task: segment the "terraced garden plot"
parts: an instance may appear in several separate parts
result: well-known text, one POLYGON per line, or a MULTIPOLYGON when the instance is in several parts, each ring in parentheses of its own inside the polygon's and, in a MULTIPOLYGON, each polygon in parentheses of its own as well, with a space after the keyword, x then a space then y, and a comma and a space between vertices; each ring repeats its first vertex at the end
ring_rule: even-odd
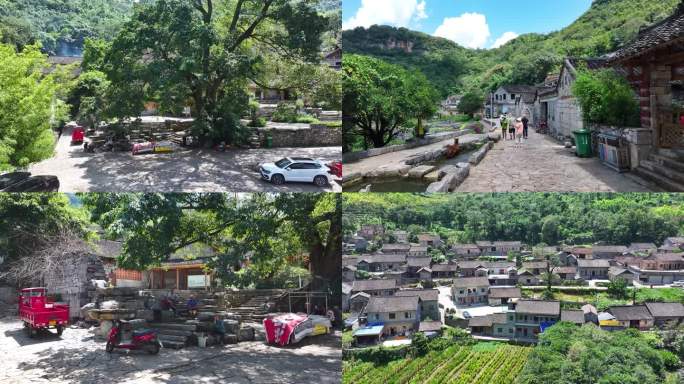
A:
POLYGON ((376 366, 372 363, 353 361, 343 361, 343 384, 420 384, 424 383, 431 384, 447 383, 462 384, 511 384, 522 369, 532 348, 493 343, 480 343, 473 346, 454 346, 442 351, 433 351, 420 358, 397 360, 383 366, 376 366))

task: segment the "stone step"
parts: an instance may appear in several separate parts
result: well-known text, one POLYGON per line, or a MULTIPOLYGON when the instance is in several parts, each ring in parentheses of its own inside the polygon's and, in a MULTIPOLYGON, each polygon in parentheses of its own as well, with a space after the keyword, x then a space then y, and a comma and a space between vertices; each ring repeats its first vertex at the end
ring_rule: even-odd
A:
POLYGON ((194 335, 193 331, 186 330, 168 329, 157 329, 160 335, 161 334, 168 335, 180 336, 189 337, 194 335))
POLYGON ((152 328, 160 330, 171 329, 175 330, 188 331, 197 331, 197 325, 191 324, 166 323, 151 323, 148 325, 152 328))
POLYGON ((671 149, 663 148, 659 148, 657 151, 658 154, 664 157, 667 157, 671 159, 680 161, 684 161, 684 151, 680 150, 671 149))
POLYGON ((164 348, 178 349, 182 349, 187 345, 183 342, 179 342, 167 340, 160 340, 161 343, 164 348))
POLYGON ((652 154, 648 156, 648 160, 655 162, 659 164, 680 172, 684 172, 684 161, 680 161, 669 157, 658 154, 652 154))
POLYGON ((184 336, 180 336, 164 334, 160 333, 158 336, 159 339, 163 341, 170 341, 182 343, 186 344, 188 339, 188 337, 184 336))
POLYGON ((636 169, 633 172, 637 175, 645 179, 653 182, 665 190, 671 192, 679 192, 684 191, 684 185, 681 184, 646 168, 641 166, 636 169))
POLYGON ((648 160, 645 160, 640 163, 640 166, 644 167, 651 171, 659 174, 669 179, 681 184, 684 184, 684 173, 678 171, 668 167, 648 160))

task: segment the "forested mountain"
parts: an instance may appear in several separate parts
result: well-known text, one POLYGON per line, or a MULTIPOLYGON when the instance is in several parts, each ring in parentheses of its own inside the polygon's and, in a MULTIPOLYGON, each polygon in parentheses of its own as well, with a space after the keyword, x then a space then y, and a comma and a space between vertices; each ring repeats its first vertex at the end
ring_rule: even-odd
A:
MULTIPOLYGON (((52 55, 81 55, 85 38, 112 39, 132 13, 132 8, 137 4, 155 1, 153 0, 0 0, 0 42, 15 44, 21 46, 40 41, 44 51, 52 55)), ((331 22, 341 24, 341 7, 340 0, 319 0, 318 9, 332 18, 331 22)), ((326 50, 335 45, 336 35, 326 37, 326 50)))
POLYGON ((680 0, 595 0, 589 10, 569 26, 559 31, 548 34, 525 34, 499 48, 488 50, 477 50, 467 49, 447 40, 402 28, 384 27, 359 28, 343 32, 344 52, 370 55, 422 71, 444 95, 450 91, 457 92, 474 88, 486 91, 495 88, 504 83, 534 84, 542 81, 548 72, 557 69, 564 56, 598 56, 612 51, 634 38, 641 27, 652 24, 672 14, 680 0))
POLYGON ((598 242, 627 245, 632 242, 656 242, 660 244, 666 237, 684 234, 684 197, 677 194, 562 194, 558 193, 427 195, 399 193, 375 194, 348 194, 344 195, 344 229, 347 234, 355 232, 362 224, 381 223, 388 229, 399 228, 418 233, 427 230, 436 232, 451 242, 472 242, 480 240, 519 240, 532 245, 543 242, 549 244, 581 244, 598 242))
POLYGON ((53 55, 77 55, 81 53, 85 38, 100 38, 109 40, 114 37, 130 14, 134 5, 141 1, 131 0, 0 0, 0 36, 3 42, 24 45, 38 41, 42 43, 43 50, 53 55))

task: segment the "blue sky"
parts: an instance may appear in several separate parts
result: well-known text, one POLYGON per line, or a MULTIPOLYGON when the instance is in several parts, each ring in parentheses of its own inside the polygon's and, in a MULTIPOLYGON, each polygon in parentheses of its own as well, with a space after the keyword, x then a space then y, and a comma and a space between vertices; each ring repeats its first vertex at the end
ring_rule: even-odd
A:
POLYGON ((400 26, 447 38, 469 48, 491 48, 502 44, 518 35, 532 32, 545 33, 561 29, 570 24, 590 8, 592 0, 567 0, 563 1, 553 0, 343 0, 343 20, 345 29, 376 24, 400 26))

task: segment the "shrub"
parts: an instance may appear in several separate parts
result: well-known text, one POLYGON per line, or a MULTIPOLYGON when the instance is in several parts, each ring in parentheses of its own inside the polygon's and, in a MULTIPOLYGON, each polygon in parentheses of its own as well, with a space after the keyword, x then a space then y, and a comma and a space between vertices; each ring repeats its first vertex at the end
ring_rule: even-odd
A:
POLYGON ((623 127, 639 125, 639 108, 635 94, 627 81, 612 70, 605 69, 596 71, 583 70, 578 73, 577 79, 572 88, 572 92, 579 102, 585 122, 591 124, 602 124, 623 127))
POLYGON ((293 123, 297 121, 298 116, 296 110, 296 106, 286 103, 281 103, 277 107, 272 116, 271 120, 275 122, 288 123, 293 123))
POLYGON ((306 123, 311 124, 320 122, 315 117, 308 115, 301 115, 296 117, 296 123, 306 123))
POLYGON ((251 122, 247 125, 250 127, 258 128, 261 127, 266 127, 267 125, 267 121, 266 119, 262 117, 259 117, 254 120, 250 121, 251 122))
POLYGON ((430 344, 428 339, 424 334, 419 332, 413 335, 411 347, 411 352, 414 357, 422 356, 428 353, 430 348, 430 344))

